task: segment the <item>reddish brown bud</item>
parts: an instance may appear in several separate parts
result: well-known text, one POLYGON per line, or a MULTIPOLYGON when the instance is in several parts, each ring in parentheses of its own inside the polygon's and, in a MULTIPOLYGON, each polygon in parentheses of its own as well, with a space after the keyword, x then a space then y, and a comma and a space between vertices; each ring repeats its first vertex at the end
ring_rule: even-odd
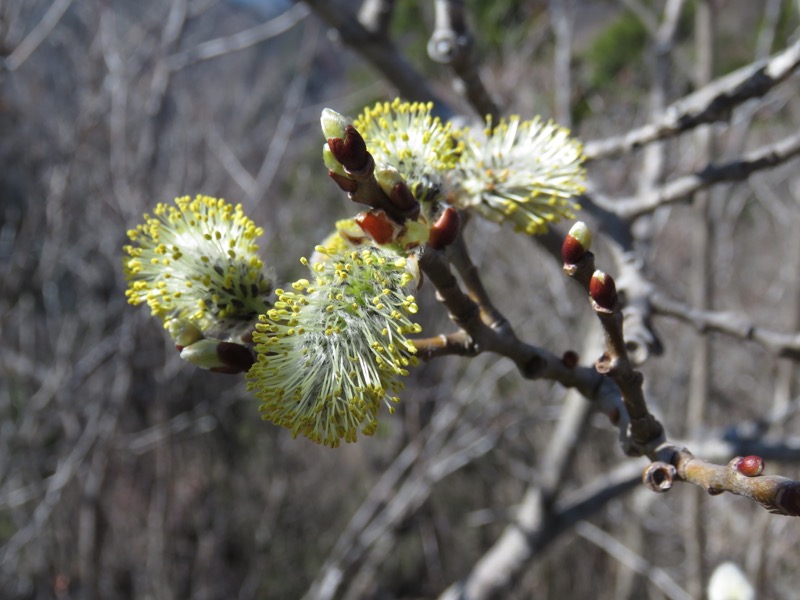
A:
POLYGON ((254 363, 254 358, 251 352, 245 346, 235 343, 220 341, 217 347, 217 356, 227 366, 212 368, 211 370, 217 372, 234 373, 247 372, 254 363), (227 368, 231 370, 219 370, 227 368))
POLYGON ((761 475, 764 469, 764 462, 761 457, 754 455, 750 455, 745 457, 740 457, 734 460, 734 468, 740 473, 748 477, 755 477, 761 475))
POLYGON ((348 171, 358 171, 364 168, 367 164, 369 157, 365 141, 359 132, 351 125, 345 126, 345 138, 329 138, 327 141, 330 149, 337 161, 343 165, 348 171))
POLYGON ((413 195, 405 182, 399 182, 393 185, 388 196, 394 206, 405 213, 416 209, 418 215, 419 207, 419 203, 413 195))
POLYGON ((372 210, 363 212, 355 217, 355 221, 364 232, 372 239, 379 244, 386 244, 392 242, 401 228, 381 209, 374 209, 372 210))
POLYGON ((590 282, 590 295, 592 299, 601 309, 612 310, 617 302, 618 298, 615 284, 613 278, 609 275, 597 269, 593 275, 590 282))
POLYGON ((576 352, 572 350, 568 350, 563 353, 562 358, 562 362, 567 368, 572 369, 578 364, 579 356, 576 352))
POLYGON ((432 226, 430 232, 428 243, 431 247, 438 250, 442 249, 452 243, 456 238, 459 232, 460 226, 460 219, 457 209, 448 206, 432 226))
POLYGON ((350 193, 355 192, 357 187, 357 182, 349 178, 330 170, 328 174, 330 178, 334 181, 341 190, 350 193))
POLYGON ((586 253, 590 249, 592 236, 591 231, 583 222, 579 221, 574 224, 567 235, 562 246, 562 258, 565 264, 576 264, 586 253))
POLYGON ((213 367, 208 370, 215 373, 224 374, 229 374, 234 375, 239 374, 245 371, 237 367, 231 367, 225 366, 223 367, 213 367))

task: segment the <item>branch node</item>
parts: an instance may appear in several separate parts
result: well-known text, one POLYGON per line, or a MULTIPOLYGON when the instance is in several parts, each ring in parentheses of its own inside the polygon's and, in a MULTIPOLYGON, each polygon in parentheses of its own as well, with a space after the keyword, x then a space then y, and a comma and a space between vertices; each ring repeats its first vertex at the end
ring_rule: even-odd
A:
POLYGON ((672 465, 661 461, 651 463, 645 468, 642 478, 645 486, 650 490, 657 493, 665 493, 671 489, 677 474, 677 469, 672 465))

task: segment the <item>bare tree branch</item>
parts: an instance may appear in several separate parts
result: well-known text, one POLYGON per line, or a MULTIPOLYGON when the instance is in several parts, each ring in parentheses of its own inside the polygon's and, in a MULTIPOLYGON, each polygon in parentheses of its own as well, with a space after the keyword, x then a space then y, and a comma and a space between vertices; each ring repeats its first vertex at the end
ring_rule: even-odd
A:
POLYGON ((763 96, 794 73, 800 63, 800 41, 797 41, 785 50, 764 61, 751 64, 713 81, 706 86, 668 106, 662 117, 646 125, 632 130, 621 136, 586 142, 583 150, 588 160, 593 160, 632 150, 654 141, 674 136, 702 124, 728 119, 732 109, 746 100, 763 96))
POLYGON ((296 71, 284 97, 284 105, 281 117, 270 141, 269 148, 255 177, 253 187, 247 190, 247 201, 252 204, 261 199, 271 184, 290 141, 297 117, 302 107, 302 99, 309 80, 313 58, 316 54, 317 42, 319 31, 318 25, 314 23, 308 25, 304 31, 302 49, 297 58, 296 71))
POLYGON ((398 89, 400 95, 411 100, 426 101, 433 101, 440 115, 445 118, 450 116, 446 105, 425 80, 403 57, 396 46, 385 36, 373 34, 360 23, 356 15, 339 0, 303 0, 329 27, 337 31, 342 42, 356 51, 398 89))
POLYGON ((58 24, 63 16, 72 4, 72 0, 54 0, 42 18, 11 54, 5 57, 3 61, 4 66, 10 71, 16 71, 31 56, 58 24))
POLYGON ((500 109, 481 79, 478 60, 474 50, 474 39, 467 25, 464 0, 435 0, 435 25, 427 46, 428 54, 432 60, 450 66, 455 74, 457 87, 463 87, 463 93, 479 116, 491 115, 495 118, 499 117, 500 109))
POLYGON ((540 494, 535 489, 529 492, 520 505, 516 522, 508 526, 493 545, 476 564, 467 577, 452 585, 439 596, 439 600, 482 600, 495 597, 509 588, 527 565, 547 548, 551 542, 578 522, 589 517, 613 499, 633 489, 639 482, 639 467, 633 463, 627 463, 600 477, 572 493, 556 504, 551 511, 542 510, 540 494))
POLYGON ((676 600, 690 600, 696 597, 691 595, 685 590, 664 570, 654 566, 643 557, 635 553, 607 532, 587 521, 582 521, 576 525, 575 531, 580 536, 601 548, 606 552, 628 568, 644 576, 669 599, 676 600))
POLYGON ((625 219, 632 219, 652 211, 661 206, 684 200, 693 193, 718 183, 741 181, 759 171, 776 167, 792 159, 800 153, 800 132, 773 143, 765 145, 743 155, 741 159, 717 165, 710 163, 703 169, 692 174, 679 177, 640 197, 626 197, 615 200, 596 194, 592 194, 592 200, 605 209, 616 214, 625 219))
POLYGON ((364 0, 358 14, 359 22, 369 31, 376 35, 380 35, 384 36, 388 35, 395 4, 395 0, 364 0))
POLYGON ((757 325, 747 316, 731 312, 706 311, 695 308, 687 304, 669 298, 662 293, 654 293, 651 297, 651 303, 655 313, 676 318, 693 326, 698 332, 717 331, 744 340, 751 340, 761 345, 775 355, 784 358, 788 358, 795 361, 800 360, 800 333, 787 333, 769 330, 757 325))
POLYGON ((251 28, 226 37, 211 40, 169 56, 166 61, 167 68, 172 71, 179 70, 198 62, 215 58, 234 52, 241 51, 278 36, 290 30, 309 15, 309 10, 305 5, 298 3, 293 6, 277 17, 251 28))

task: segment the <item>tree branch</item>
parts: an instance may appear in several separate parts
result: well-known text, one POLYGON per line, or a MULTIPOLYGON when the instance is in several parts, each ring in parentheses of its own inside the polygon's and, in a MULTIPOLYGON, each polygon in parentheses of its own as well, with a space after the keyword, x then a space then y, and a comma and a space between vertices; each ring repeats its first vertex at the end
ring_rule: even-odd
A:
POLYGON ((456 83, 463 87, 463 92, 470 104, 480 116, 492 115, 495 119, 499 117, 500 109, 481 79, 479 65, 474 49, 474 39, 467 25, 464 0, 435 0, 435 26, 427 46, 428 55, 432 60, 451 67, 456 78, 456 83))
POLYGON ((305 4, 330 27, 336 30, 342 42, 349 46, 380 72, 383 77, 397 88, 400 95, 410 100, 425 101, 432 101, 438 110, 438 114, 446 120, 450 116, 449 109, 428 84, 425 78, 414 69, 403 57, 395 45, 385 35, 376 35, 364 27, 353 12, 338 0, 304 0, 305 4))
MULTIPOLYGON (((652 462, 645 470, 643 477, 646 486, 653 491, 664 492, 671 489, 674 481, 679 480, 697 485, 715 495, 725 491, 753 499, 771 512, 792 516, 800 516, 800 483, 784 477, 762 475, 763 464, 759 469, 747 469, 735 460, 723 467, 695 458, 689 450, 667 441, 663 427, 648 411, 642 387, 643 379, 640 373, 632 369, 626 355, 620 302, 612 281, 607 275, 600 277, 594 269, 594 255, 586 250, 574 263, 564 265, 565 273, 578 282, 590 294, 592 307, 600 320, 605 334, 605 352, 596 365, 598 371, 614 379, 622 394, 625 409, 630 419, 623 449, 629 456, 646 455, 652 462)), ((761 457, 747 457, 762 462, 761 457)))
POLYGON ((740 339, 755 341, 777 356, 794 360, 800 360, 800 333, 786 333, 774 331, 758 326, 747 316, 732 312, 706 311, 694 308, 682 302, 671 299, 662 293, 654 293, 650 298, 652 307, 655 313, 676 318, 694 327, 698 332, 717 331, 740 339))
POLYGON ((176 71, 201 61, 208 60, 249 48, 288 31, 308 16, 309 12, 308 8, 301 4, 297 4, 278 16, 256 26, 229 36, 213 39, 172 55, 166 61, 167 68, 172 71, 176 71))
POLYGON ((800 63, 800 39, 786 49, 767 60, 750 64, 716 80, 668 106, 661 117, 641 127, 632 130, 622 135, 602 140, 589 141, 584 146, 584 154, 589 161, 631 151, 656 140, 672 137, 702 124, 728 119, 733 108, 749 99, 762 97, 769 91, 792 75, 800 63))
POLYGON ((773 143, 765 145, 744 155, 741 159, 718 165, 710 163, 700 171, 680 177, 639 197, 627 197, 614 200, 598 194, 591 194, 591 199, 603 208, 625 219, 633 219, 650 212, 664 205, 684 200, 687 196, 718 183, 746 180, 753 173, 780 165, 800 154, 800 132, 773 143))

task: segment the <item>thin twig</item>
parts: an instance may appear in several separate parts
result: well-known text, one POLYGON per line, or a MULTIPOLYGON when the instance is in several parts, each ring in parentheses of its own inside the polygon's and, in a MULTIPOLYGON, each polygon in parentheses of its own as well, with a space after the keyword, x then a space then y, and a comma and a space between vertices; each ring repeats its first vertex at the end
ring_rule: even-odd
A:
MULTIPOLYGON (((694 304, 704 309, 713 307, 713 272, 715 224, 711 214, 712 198, 710 191, 702 190, 692 196, 693 216, 690 229, 692 258, 689 267, 689 285, 694 304)), ((702 430, 711 384, 711 341, 707 335, 694 338, 684 418, 685 430, 689 436, 694 437, 702 430)), ((686 553, 689 566, 686 579, 687 588, 694 597, 701 596, 706 575, 705 546, 705 526, 699 494, 686 494, 683 500, 684 519, 682 524, 686 543, 686 553)), ((696 66, 693 78, 697 87, 707 85, 712 78, 715 61, 716 12, 712 2, 704 2, 697 6, 695 13, 695 42, 696 66)), ((698 161, 711 162, 715 159, 715 136, 711 127, 701 126, 692 131, 698 161)))
POLYGON ((297 3, 280 15, 270 20, 251 28, 229 36, 213 39, 169 56, 166 61, 167 68, 172 71, 179 70, 196 63, 246 49, 278 36, 290 30, 308 16, 310 11, 303 3, 297 3))
POLYGON ((671 443, 665 443, 654 455, 655 460, 645 472, 645 482, 652 490, 661 492, 669 490, 674 482, 678 480, 694 484, 704 489, 710 494, 715 495, 726 492, 750 498, 761 505, 770 512, 790 516, 800 516, 800 483, 785 477, 759 474, 753 475, 745 475, 736 467, 741 457, 736 457, 726 465, 717 465, 695 457, 689 450, 671 443), (658 490, 652 486, 657 481, 658 490))
POLYGON ((729 311, 719 311, 701 310, 679 301, 669 298, 662 293, 654 293, 651 297, 651 303, 655 313, 676 318, 691 325, 699 332, 715 331, 729 335, 742 340, 751 340, 761 345, 775 355, 782 358, 788 358, 795 361, 800 360, 800 333, 787 333, 771 330, 758 326, 747 316, 729 311))
MULTIPOLYGON (((603 327, 606 341, 604 354, 596 365, 598 371, 614 379, 621 392, 630 421, 626 428, 627 437, 622 449, 629 455, 647 456, 652 462, 645 470, 643 477, 646 486, 653 491, 662 492, 669 490, 675 481, 683 481, 697 485, 713 494, 728 492, 753 499, 771 512, 792 516, 800 516, 800 483, 784 477, 761 475, 761 469, 755 472, 740 468, 736 459, 725 466, 716 465, 697 458, 687 449, 667 441, 663 426, 649 413, 643 391, 643 376, 632 369, 626 355, 619 298, 615 293, 603 296, 603 307, 594 298, 599 295, 593 294, 591 304, 603 327)), ((587 251, 576 263, 563 265, 565 272, 589 291, 595 276, 589 277, 588 272, 594 273, 594 255, 587 251)), ((605 291, 615 289, 606 278, 605 291)), ((617 423, 621 431, 624 427, 617 423)))
POLYGON ((319 26, 315 23, 310 23, 304 31, 302 49, 298 56, 294 75, 286 93, 283 110, 280 118, 271 138, 269 147, 256 176, 252 187, 247 190, 247 201, 251 205, 261 199, 269 188, 279 168, 280 163, 292 138, 291 134, 302 105, 302 101, 309 80, 312 64, 316 51, 319 34, 319 26))
POLYGON ((555 37, 554 62, 553 72, 555 92, 555 118, 563 126, 568 128, 572 126, 571 102, 572 92, 571 64, 572 60, 572 46, 574 11, 571 0, 550 0, 549 9, 553 32, 555 37))
POLYGON ((31 56, 58 24, 62 17, 72 4, 72 0, 55 0, 50 6, 42 18, 30 32, 14 50, 12 53, 5 58, 4 63, 5 67, 10 71, 15 71, 31 56))
POLYGON ((664 570, 655 566, 644 558, 631 550, 609 533, 587 521, 582 521, 576 525, 575 532, 580 536, 596 545, 628 568, 645 577, 668 598, 675 600, 690 600, 696 597, 691 595, 685 590, 664 570))
POLYGON ((591 195, 593 201, 603 208, 625 219, 634 219, 642 215, 653 211, 661 206, 684 200, 693 193, 718 183, 742 181, 754 173, 781 165, 800 154, 800 132, 773 143, 765 145, 743 155, 740 159, 718 165, 710 163, 704 168, 692 174, 682 176, 669 182, 647 194, 639 197, 626 197, 614 200, 595 193, 591 195))
MULTIPOLYGON (((605 351, 596 364, 596 370, 614 380, 620 390, 626 411, 629 418, 623 450, 630 456, 649 455, 653 449, 664 441, 664 430, 660 422, 649 412, 642 389, 643 378, 640 372, 634 370, 628 355, 622 329, 623 317, 621 304, 615 291, 613 299, 613 306, 605 307, 591 299, 591 305, 600 321, 605 336, 605 351)), ((592 281, 595 271, 594 254, 587 252, 574 264, 564 264, 564 272, 580 284, 589 296, 592 281)))
POLYGON ((471 105, 480 116, 491 115, 495 118, 499 117, 500 109, 481 79, 479 65, 474 49, 474 39, 467 25, 464 0, 435 0, 435 26, 427 46, 428 54, 432 60, 451 67, 456 78, 456 84, 463 88, 463 93, 471 105))
POLYGON ((332 2, 328 0, 303 0, 317 16, 337 32, 342 42, 354 50, 365 60, 373 65, 387 81, 391 82, 397 89, 400 95, 408 99, 426 102, 433 101, 439 116, 446 120, 452 115, 446 104, 428 83, 425 77, 414 69, 387 36, 374 34, 364 27, 358 20, 357 16, 340 2, 332 2))
POLYGON ((733 108, 749 99, 760 97, 792 75, 800 63, 800 39, 786 49, 768 60, 751 64, 713 81, 706 86, 668 106, 661 117, 641 127, 632 130, 623 135, 605 139, 589 141, 584 146, 584 154, 590 161, 630 151, 651 142, 680 134, 701 124, 728 119, 733 108))

